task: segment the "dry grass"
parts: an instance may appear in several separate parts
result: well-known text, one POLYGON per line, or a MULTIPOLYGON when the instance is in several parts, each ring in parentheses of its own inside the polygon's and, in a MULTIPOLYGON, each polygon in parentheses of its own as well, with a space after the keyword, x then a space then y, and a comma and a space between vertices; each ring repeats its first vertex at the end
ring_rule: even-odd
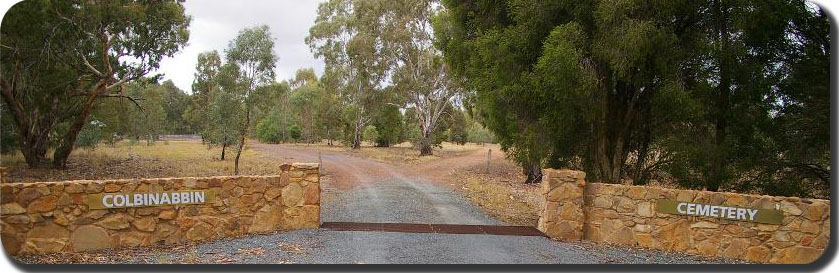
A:
POLYGON ((462 170, 455 176, 457 181, 461 182, 458 190, 483 211, 504 222, 512 225, 537 226, 539 213, 543 200, 541 196, 540 189, 537 185, 522 185, 523 178, 519 179, 515 173, 507 173, 503 175, 497 175, 498 170, 493 171, 493 173, 487 174, 482 170, 462 170))
MULTIPOLYGON (((150 178, 159 177, 233 175, 234 166, 235 148, 228 148, 225 161, 220 160, 221 147, 214 147, 209 149, 198 141, 192 140, 179 140, 177 141, 159 141, 148 147, 145 143, 118 142, 114 145, 101 145, 94 150, 79 149, 73 152, 68 161, 68 168, 64 170, 57 170, 49 168, 33 169, 27 167, 22 156, 19 152, 13 155, 3 155, 0 161, 3 167, 8 167, 8 174, 3 181, 18 182, 51 181, 86 179, 150 178)), ((252 149, 248 149, 247 144, 240 160, 240 174, 274 174, 279 163, 252 149)))
POLYGON ((347 148, 343 148, 347 153, 351 155, 388 163, 399 165, 412 165, 424 163, 445 158, 460 156, 474 151, 483 148, 483 146, 474 144, 459 145, 447 142, 442 143, 442 148, 438 147, 434 147, 432 155, 428 156, 420 156, 420 151, 413 148, 409 142, 405 142, 389 147, 383 147, 363 146, 358 150, 354 150, 347 148))

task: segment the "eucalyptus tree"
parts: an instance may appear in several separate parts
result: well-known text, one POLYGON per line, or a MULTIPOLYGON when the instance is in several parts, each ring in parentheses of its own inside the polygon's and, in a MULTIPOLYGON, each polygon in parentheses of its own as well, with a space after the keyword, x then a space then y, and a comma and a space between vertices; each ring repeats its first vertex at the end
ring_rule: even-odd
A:
POLYGON ((221 66, 215 80, 217 86, 212 91, 207 111, 206 138, 211 145, 217 145, 221 146, 221 150, 220 159, 225 161, 227 148, 235 145, 240 146, 242 139, 240 138, 242 125, 245 110, 242 101, 241 83, 239 81, 239 72, 238 67, 232 64, 226 64, 221 66))
POLYGON ((397 0, 395 1, 382 1, 381 5, 383 9, 382 33, 386 48, 386 52, 391 55, 392 82, 406 103, 410 105, 413 113, 419 125, 422 138, 420 142, 420 155, 432 155, 433 133, 436 129, 443 114, 453 99, 461 93, 462 86, 448 72, 440 51, 435 48, 432 23, 431 19, 440 10, 440 2, 433 0, 397 0))
POLYGON ((127 98, 121 91, 122 85, 140 78, 157 68, 164 57, 171 56, 187 43, 190 17, 184 13, 182 1, 64 1, 36 0, 16 4, 7 13, 2 22, 0 55, 3 65, 0 69, 0 92, 13 118, 21 139, 21 149, 29 167, 40 167, 50 146, 49 135, 59 135, 52 162, 55 168, 65 168, 67 159, 73 149, 77 136, 100 98, 127 98))
POLYGON ((211 50, 213 51, 203 52, 198 55, 192 86, 191 104, 185 115, 195 132, 201 135, 202 140, 206 140, 208 133, 209 111, 212 98, 212 91, 218 87, 216 80, 222 65, 222 60, 217 50, 211 50))
POLYGON ((234 168, 234 173, 239 174, 239 162, 247 134, 252 126, 251 113, 258 100, 265 99, 258 91, 265 89, 259 87, 265 86, 274 81, 275 74, 274 69, 278 59, 274 52, 274 40, 267 25, 260 26, 241 30, 225 51, 227 64, 237 67, 239 99, 243 106, 243 119, 239 126, 239 138, 234 168))
POLYGON ((352 149, 360 149, 363 130, 372 120, 374 107, 381 104, 381 93, 384 82, 388 75, 389 61, 385 58, 389 55, 383 53, 383 44, 379 22, 381 16, 378 1, 368 0, 330 0, 319 4, 318 13, 314 26, 310 28, 306 41, 317 58, 323 58, 325 65, 325 77, 330 79, 328 87, 337 89, 341 101, 345 119, 352 125, 352 149))

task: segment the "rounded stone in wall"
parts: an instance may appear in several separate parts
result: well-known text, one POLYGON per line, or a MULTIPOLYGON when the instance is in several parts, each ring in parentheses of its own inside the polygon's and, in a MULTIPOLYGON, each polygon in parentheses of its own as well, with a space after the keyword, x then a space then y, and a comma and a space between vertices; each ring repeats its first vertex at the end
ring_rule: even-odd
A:
POLYGON ((88 225, 79 227, 73 232, 71 240, 74 251, 82 251, 93 250, 111 247, 109 236, 106 230, 97 226, 88 225))
POLYGON ((292 183, 287 186, 283 188, 281 195, 283 200, 283 204, 287 207, 292 207, 299 206, 303 205, 303 190, 298 183, 292 183))

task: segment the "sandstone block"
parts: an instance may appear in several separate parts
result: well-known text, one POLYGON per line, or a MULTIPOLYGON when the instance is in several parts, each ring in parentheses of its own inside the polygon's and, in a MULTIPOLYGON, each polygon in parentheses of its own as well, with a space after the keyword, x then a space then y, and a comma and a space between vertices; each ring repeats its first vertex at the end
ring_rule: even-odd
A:
POLYGON ((679 220, 679 221, 671 223, 656 230, 652 233, 654 237, 658 239, 663 247, 667 250, 684 251, 690 247, 690 235, 691 233, 689 224, 687 220, 679 220))
POLYGON ((120 213, 118 214, 112 214, 97 222, 97 225, 107 229, 117 230, 124 229, 130 227, 129 218, 125 215, 120 213))
POLYGON ((283 204, 288 207, 302 206, 304 202, 303 197, 303 190, 299 184, 293 183, 283 188, 282 193, 283 204))
POLYGON ((90 182, 92 183, 88 183, 85 190, 86 193, 99 193, 103 191, 104 189, 104 183, 100 182, 90 182))
POLYGON ((813 262, 817 259, 822 255, 824 250, 817 249, 812 247, 794 246, 796 247, 791 247, 780 250, 770 261, 771 263, 786 264, 805 264, 813 262))
POLYGON ((137 230, 151 232, 155 230, 157 223, 157 218, 155 217, 142 217, 144 218, 139 218, 133 221, 132 224, 137 230))
POLYGON ((782 201, 780 204, 780 209, 786 214, 798 216, 802 214, 803 213, 801 209, 799 208, 794 204, 786 201, 782 201))
POLYGON ((804 217, 812 221, 817 221, 823 219, 827 211, 829 211, 829 205, 823 202, 814 202, 808 206, 807 211, 804 215, 804 217))
POLYGON ((202 222, 198 222, 189 229, 186 233, 186 237, 188 240, 195 241, 205 240, 211 238, 215 237, 215 233, 213 230, 212 226, 206 223, 202 222))
POLYGON ((801 222, 800 231, 803 232, 813 234, 817 234, 821 232, 819 225, 811 221, 806 220, 801 222))
POLYGON ((606 196, 598 196, 594 198, 593 205, 594 207, 603 208, 611 208, 612 204, 612 199, 606 196))
POLYGON ((31 222, 30 216, 26 215, 14 215, 7 217, 3 218, 3 222, 10 224, 27 224, 31 222))
POLYGON ((67 241, 48 238, 30 238, 25 241, 22 251, 20 252, 25 253, 34 254, 43 253, 50 253, 59 252, 64 250, 68 243, 67 241))
POLYGON ((107 238, 110 238, 106 230, 98 226, 87 225, 76 228, 73 232, 71 241, 74 251, 86 251, 107 248, 111 247, 111 241, 107 238))
POLYGON ((307 205, 316 205, 320 204, 320 185, 318 184, 310 184, 305 188, 304 197, 304 204, 307 205))
POLYGON ((637 210, 637 214, 642 217, 652 217, 655 215, 654 206, 652 203, 648 202, 643 202, 638 204, 637 210))
POLYGON ((746 260, 757 262, 765 262, 771 253, 771 251, 769 248, 762 246, 754 246, 747 249, 745 257, 746 260))
POLYGON ((120 191, 122 188, 120 185, 116 184, 109 183, 104 185, 104 191, 109 193, 116 192, 120 191))
POLYGON ((11 215, 22 214, 26 212, 26 209, 21 206, 20 204, 16 203, 6 203, 1 205, 0 206, 0 215, 4 216, 11 215))
POLYGON ((32 201, 42 196, 41 195, 41 194, 37 189, 33 188, 24 188, 18 193, 16 198, 16 202, 22 205, 27 205, 32 201))
POLYGON ((55 196, 47 196, 45 197, 39 198, 31 202, 27 208, 28 212, 33 213, 46 212, 50 212, 56 209, 59 197, 55 196))

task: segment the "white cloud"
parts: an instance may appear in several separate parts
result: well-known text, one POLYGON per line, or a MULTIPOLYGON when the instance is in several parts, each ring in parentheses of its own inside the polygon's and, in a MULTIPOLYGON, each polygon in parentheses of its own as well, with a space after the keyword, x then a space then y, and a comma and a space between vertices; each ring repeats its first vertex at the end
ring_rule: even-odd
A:
POLYGON ((283 1, 261 0, 234 1, 214 0, 189 0, 184 3, 187 14, 191 15, 193 20, 190 27, 190 43, 179 53, 162 61, 158 73, 164 73, 164 80, 171 79, 178 87, 190 93, 198 53, 217 49, 221 54, 240 29, 264 24, 269 26, 275 39, 275 52, 279 58, 276 69, 277 80, 290 79, 297 69, 313 67, 318 75, 322 74, 323 62, 314 58, 304 41, 309 29, 314 23, 318 4, 322 0, 305 0, 283 1))

